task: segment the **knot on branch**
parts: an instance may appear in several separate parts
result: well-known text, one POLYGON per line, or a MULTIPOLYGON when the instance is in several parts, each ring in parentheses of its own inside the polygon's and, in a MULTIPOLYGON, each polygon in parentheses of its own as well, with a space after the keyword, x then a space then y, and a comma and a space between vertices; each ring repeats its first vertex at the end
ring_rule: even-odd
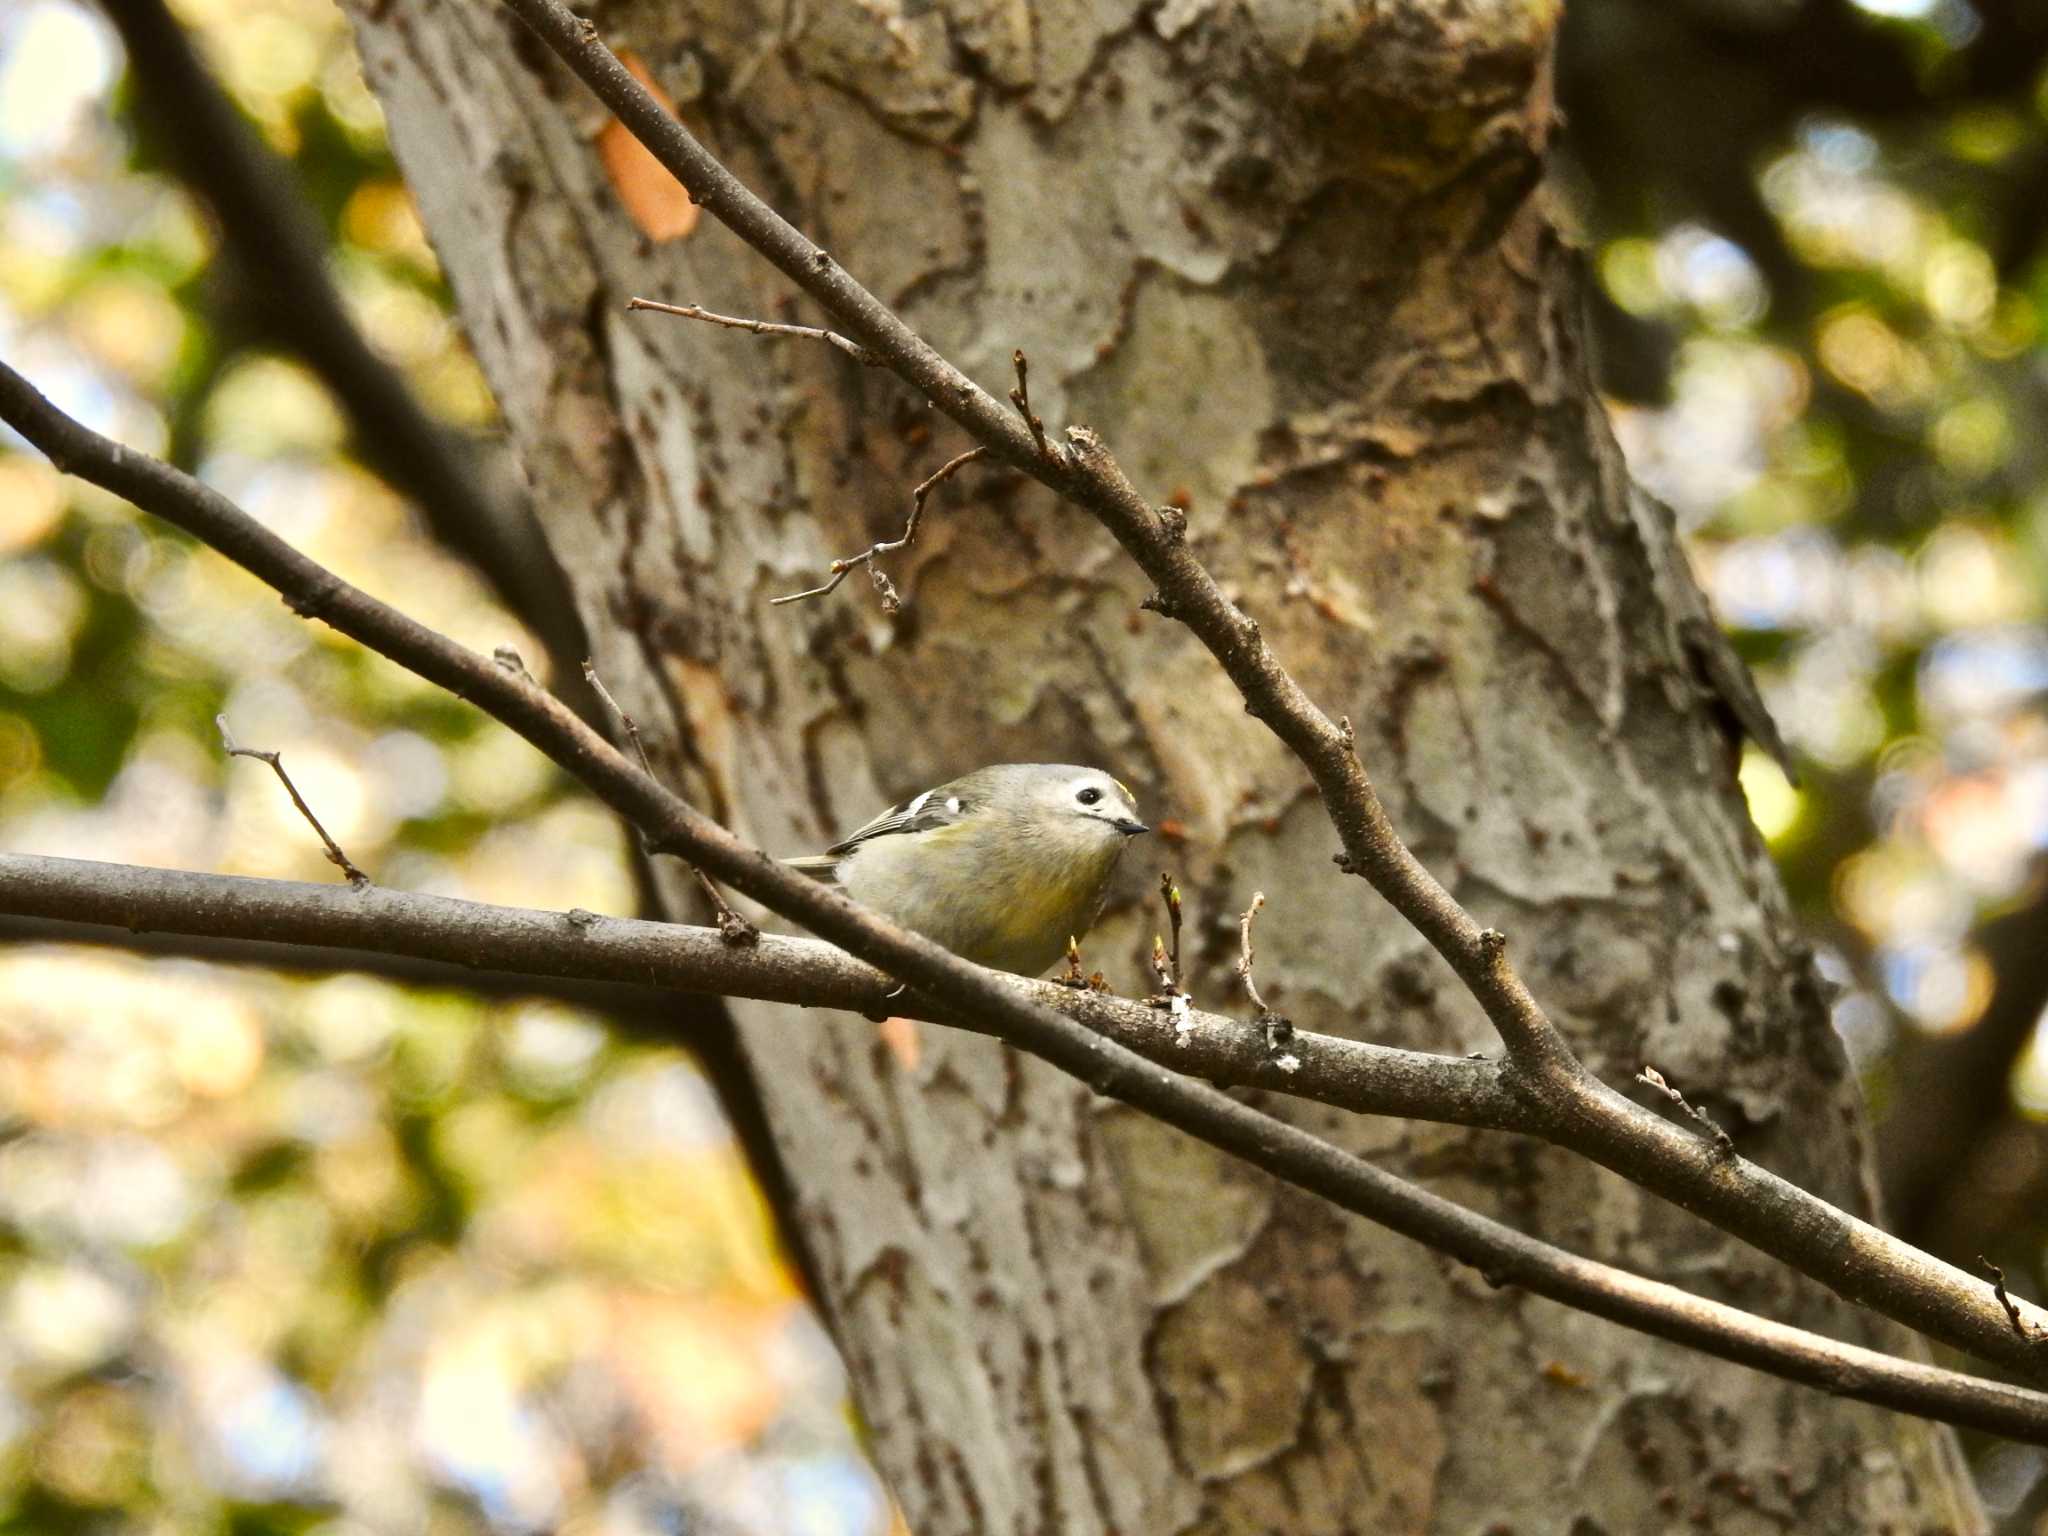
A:
POLYGON ((1168 503, 1157 508, 1157 514, 1162 534, 1169 543, 1177 544, 1185 542, 1188 520, 1186 509, 1168 503))
POLYGON ((339 579, 324 573, 299 591, 282 595, 286 606, 297 616, 310 619, 323 619, 340 589, 339 579))
POLYGON ((509 645, 500 645, 493 650, 492 657, 495 664, 508 673, 530 684, 535 682, 518 651, 509 645))
POLYGON ((1490 962, 1499 960, 1505 953, 1508 942, 1507 935, 1500 930, 1489 928, 1480 931, 1477 937, 1477 943, 1480 956, 1490 962))
POLYGON ((1065 433, 1072 447, 1070 451, 1075 459, 1084 461, 1100 459, 1106 455, 1106 450, 1099 436, 1091 429, 1081 424, 1067 427, 1065 433))
POLYGON ((1178 610, 1174 600, 1162 591, 1155 590, 1146 596, 1139 604, 1140 610, 1155 612, 1166 618, 1174 618, 1178 610))

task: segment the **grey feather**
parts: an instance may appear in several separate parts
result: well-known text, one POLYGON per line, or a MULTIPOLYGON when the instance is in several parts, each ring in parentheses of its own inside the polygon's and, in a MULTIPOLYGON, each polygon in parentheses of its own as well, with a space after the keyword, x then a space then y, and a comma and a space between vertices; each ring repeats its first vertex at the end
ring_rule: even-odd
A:
POLYGON ((924 832, 959 822, 979 811, 987 799, 987 780, 992 770, 982 769, 924 792, 888 809, 828 848, 827 855, 845 855, 857 846, 878 837, 924 832))

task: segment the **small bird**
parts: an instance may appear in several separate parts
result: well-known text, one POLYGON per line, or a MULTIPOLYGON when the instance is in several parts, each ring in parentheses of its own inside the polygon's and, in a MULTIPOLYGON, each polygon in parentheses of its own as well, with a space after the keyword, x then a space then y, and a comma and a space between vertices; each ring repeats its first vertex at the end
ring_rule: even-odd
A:
POLYGON ((1130 837, 1147 832, 1129 788, 1101 770, 1074 765, 1001 763, 976 770, 895 805, 820 855, 788 860, 791 867, 841 887, 850 897, 976 963, 1021 975, 1038 976, 1064 954, 1070 938, 1079 939, 1096 919, 1120 857, 1130 837))

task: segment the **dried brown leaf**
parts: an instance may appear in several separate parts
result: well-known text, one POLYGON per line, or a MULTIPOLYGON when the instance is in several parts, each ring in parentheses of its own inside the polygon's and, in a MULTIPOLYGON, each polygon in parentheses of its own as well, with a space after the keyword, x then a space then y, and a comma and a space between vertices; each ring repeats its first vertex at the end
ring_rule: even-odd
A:
MULTIPOLYGON (((700 211, 684 188, 620 122, 611 118, 597 136, 597 150, 608 179, 635 225, 649 238, 659 242, 686 238, 696 226, 700 211)), ((632 75, 672 113, 674 103, 638 56, 622 49, 618 57, 632 75)))

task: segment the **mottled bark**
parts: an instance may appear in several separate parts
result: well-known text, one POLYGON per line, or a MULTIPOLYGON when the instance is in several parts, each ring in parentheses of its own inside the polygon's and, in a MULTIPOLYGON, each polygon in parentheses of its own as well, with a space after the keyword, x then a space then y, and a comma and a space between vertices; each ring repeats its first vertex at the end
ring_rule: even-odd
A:
MULTIPOLYGON (((1539 4, 876 3, 791 6, 617 4, 598 14, 734 167, 988 385, 1026 348, 1040 414, 1094 425, 1149 494, 1185 493, 1199 549, 1326 708, 1348 714, 1404 833, 1459 897, 1506 933, 1540 998, 1610 1082, 1653 1061, 1761 1161, 1852 1209, 1867 1205, 1855 1095, 1765 857, 1748 829, 1668 530, 1628 489, 1583 364, 1574 263, 1534 185, 1550 114, 1545 73, 1555 9, 1539 4)), ((1202 996, 1226 997, 1236 909, 1262 888, 1261 978, 1304 1025, 1392 1044, 1482 1050, 1496 1042, 1423 942, 1329 864, 1334 838, 1301 773, 1178 628, 1136 612, 1145 585, 1087 518, 971 467, 937 495, 916 549, 890 566, 910 605, 888 621, 858 577, 827 601, 770 609, 841 555, 900 530, 909 486, 966 443, 899 385, 831 350, 623 311, 631 293, 776 318, 786 285, 717 227, 653 248, 637 236, 591 150, 602 113, 503 15, 485 4, 393 0, 358 16, 368 70, 611 683, 703 805, 769 848, 808 849, 891 798, 990 759, 1101 761, 1187 835, 1150 851, 1089 951, 1130 988, 1154 922, 1139 874, 1164 859, 1183 875, 1202 996)), ((1307 1532, 1976 1531, 1980 1523, 1945 1433, 1710 1363, 1510 1292, 1288 1193, 982 1039, 927 1030, 913 1071, 856 1021, 747 1035, 879 1457, 918 1532, 1307 1532)), ((1602 1171, 1513 1139, 1293 1106, 1300 1121, 1537 1233, 1787 1319, 1896 1348, 1897 1336, 1602 1171)))

